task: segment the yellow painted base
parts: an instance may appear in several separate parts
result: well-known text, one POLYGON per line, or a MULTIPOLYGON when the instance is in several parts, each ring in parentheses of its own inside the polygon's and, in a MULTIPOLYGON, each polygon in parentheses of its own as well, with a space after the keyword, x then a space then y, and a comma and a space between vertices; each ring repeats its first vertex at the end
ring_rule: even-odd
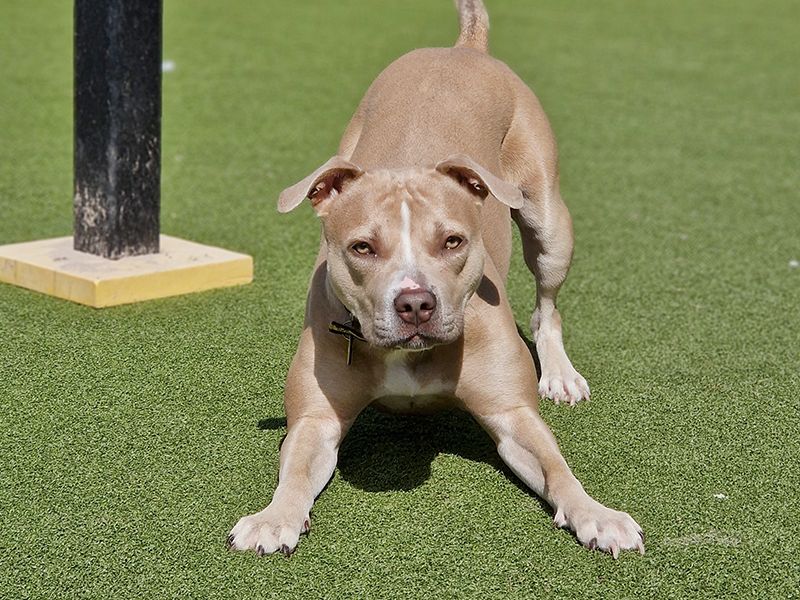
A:
POLYGON ((97 308, 112 306, 248 283, 253 280, 253 259, 249 256, 164 235, 160 235, 160 253, 112 260, 73 250, 73 237, 66 237, 0 246, 0 282, 4 282, 97 308))

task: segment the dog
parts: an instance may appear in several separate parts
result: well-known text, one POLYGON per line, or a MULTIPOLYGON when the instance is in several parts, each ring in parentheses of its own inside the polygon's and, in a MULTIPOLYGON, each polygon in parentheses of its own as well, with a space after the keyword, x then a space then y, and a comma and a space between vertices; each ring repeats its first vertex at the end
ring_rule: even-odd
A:
POLYGON ((279 483, 266 509, 240 519, 227 537, 230 549, 290 555, 309 528, 312 504, 334 473, 339 445, 361 410, 370 405, 397 413, 456 408, 466 411, 491 435, 502 459, 522 481, 553 507, 555 526, 569 528, 584 546, 618 556, 621 550, 645 551, 643 531, 630 515, 603 506, 587 494, 562 457, 554 437, 538 414, 537 377, 532 356, 519 334, 505 290, 511 252, 511 220, 520 230, 525 261, 536 282, 536 305, 530 322, 541 369, 538 394, 570 405, 589 397, 589 388, 565 354, 556 296, 569 270, 573 248, 572 220, 559 192, 556 140, 536 96, 506 65, 488 55, 488 15, 481 0, 456 0, 461 32, 454 47, 413 50, 390 65, 372 83, 344 133, 336 155, 278 197, 278 210, 287 213, 308 199, 322 222, 321 245, 308 292, 304 329, 284 387, 288 431, 280 451, 279 483))

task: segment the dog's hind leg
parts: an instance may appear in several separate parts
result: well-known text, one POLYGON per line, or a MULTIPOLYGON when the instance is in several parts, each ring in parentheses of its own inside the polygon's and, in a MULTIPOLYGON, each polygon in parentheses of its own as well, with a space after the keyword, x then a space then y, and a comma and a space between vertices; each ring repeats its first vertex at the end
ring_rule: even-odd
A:
POLYGON ((540 396, 573 405, 590 395, 588 384, 573 366, 564 348, 562 337, 562 322, 556 303, 558 292, 568 273, 573 253, 573 233, 571 216, 559 193, 557 155, 554 138, 539 103, 530 91, 526 88, 518 93, 522 96, 517 113, 504 141, 501 158, 506 179, 515 183, 522 189, 525 200, 523 207, 512 211, 512 216, 520 231, 525 262, 534 276, 536 284, 536 303, 530 324, 541 368, 538 390, 540 396))

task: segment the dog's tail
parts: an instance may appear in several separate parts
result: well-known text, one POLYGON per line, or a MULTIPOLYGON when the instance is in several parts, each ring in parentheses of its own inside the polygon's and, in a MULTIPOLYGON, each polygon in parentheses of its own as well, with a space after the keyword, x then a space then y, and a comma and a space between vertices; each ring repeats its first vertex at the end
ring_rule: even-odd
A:
POLYGON ((460 34, 454 47, 467 47, 487 52, 488 48, 489 17, 485 7, 481 0, 455 0, 456 5, 459 13, 460 27, 460 34))

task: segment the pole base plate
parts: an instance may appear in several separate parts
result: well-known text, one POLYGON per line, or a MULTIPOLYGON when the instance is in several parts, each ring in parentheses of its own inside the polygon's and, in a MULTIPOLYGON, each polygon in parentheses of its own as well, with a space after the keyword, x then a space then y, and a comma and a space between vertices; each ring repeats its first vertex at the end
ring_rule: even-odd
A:
POLYGON ((160 235, 160 253, 111 260, 74 250, 72 237, 64 237, 0 246, 0 281, 96 308, 107 307, 249 283, 253 280, 253 260, 250 256, 165 235, 160 235))

